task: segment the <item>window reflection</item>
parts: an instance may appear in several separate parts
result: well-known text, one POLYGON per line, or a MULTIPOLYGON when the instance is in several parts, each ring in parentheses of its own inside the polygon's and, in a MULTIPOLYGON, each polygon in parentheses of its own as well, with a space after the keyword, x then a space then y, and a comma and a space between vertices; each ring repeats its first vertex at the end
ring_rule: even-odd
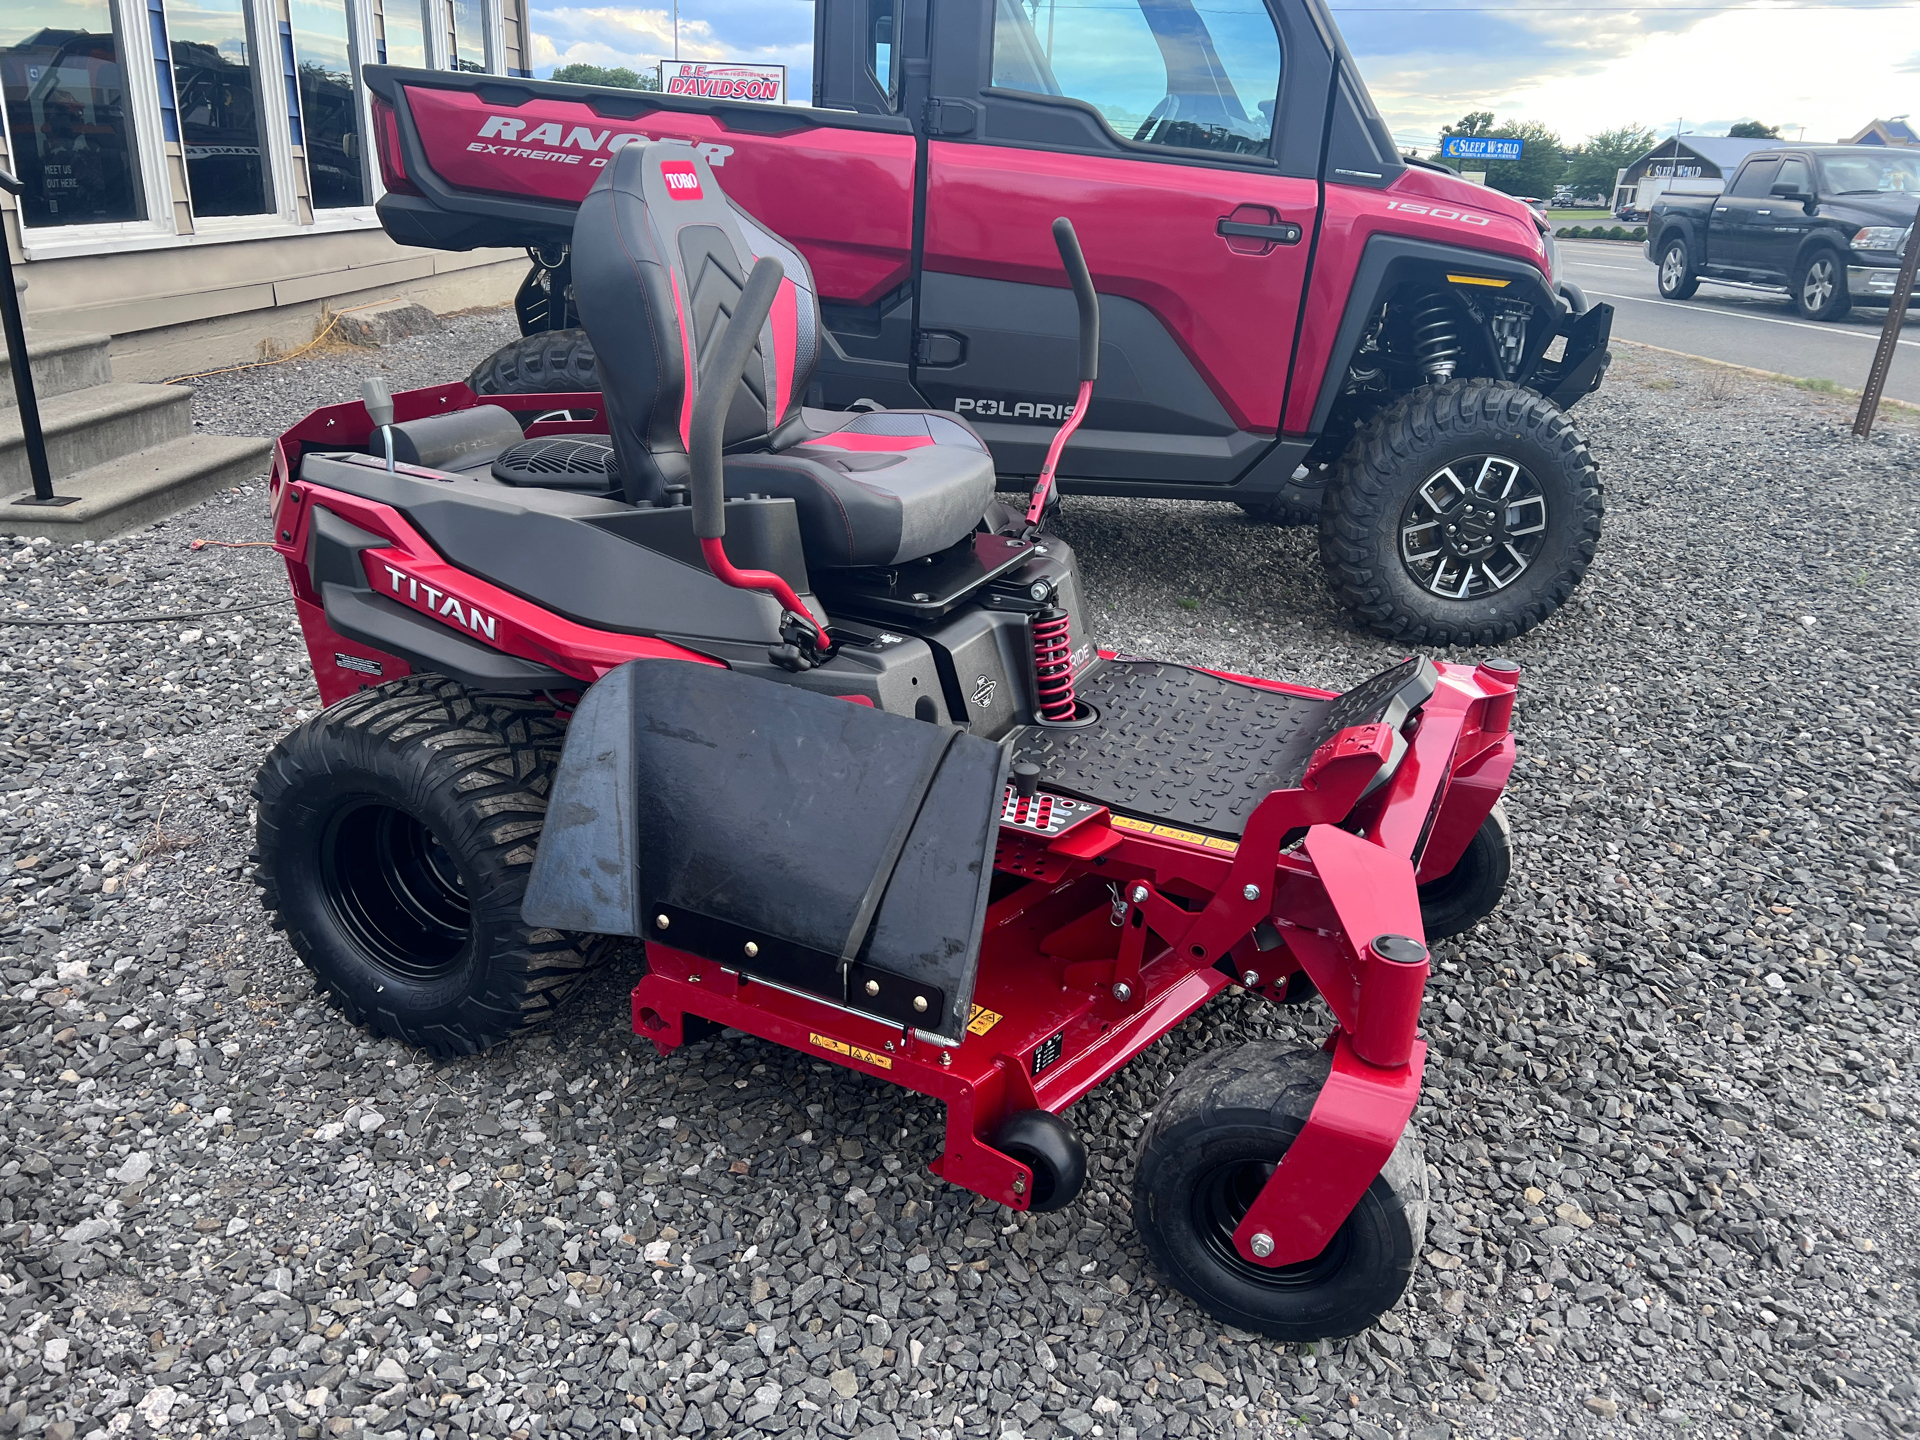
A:
POLYGON ((356 98, 353 86, 345 0, 292 0, 290 11, 298 75, 302 127, 313 206, 317 209, 368 204, 356 98))
POLYGON ((452 0, 456 70, 480 72, 486 70, 484 24, 480 0, 452 0))
POLYGON ((172 60, 176 100, 193 207, 197 216, 262 214, 270 209, 260 114, 244 0, 167 0, 165 16, 172 60))
POLYGON ((0 91, 4 96, 15 170, 27 187, 20 200, 26 224, 61 225, 139 220, 145 217, 127 101, 122 49, 108 0, 5 0, 0 6, 0 91))
POLYGON ((383 10, 384 40, 384 63, 397 66, 425 68, 427 61, 421 10, 418 0, 386 0, 383 10))

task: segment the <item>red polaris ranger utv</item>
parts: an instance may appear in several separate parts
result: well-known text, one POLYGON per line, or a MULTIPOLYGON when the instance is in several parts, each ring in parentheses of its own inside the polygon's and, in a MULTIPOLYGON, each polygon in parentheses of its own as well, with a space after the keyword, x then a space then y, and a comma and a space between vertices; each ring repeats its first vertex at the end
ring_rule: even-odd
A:
POLYGON ((569 245, 576 207, 620 147, 641 136, 690 140, 741 206, 806 258, 819 289, 822 332, 804 403, 837 411, 859 402, 947 411, 974 425, 1005 488, 1026 490, 1039 472, 1053 429, 1077 403, 1068 387, 1077 329, 1046 231, 1060 213, 1075 220, 1102 300, 1101 382, 1059 468, 1064 491, 1233 501, 1255 516, 1317 524, 1332 592, 1365 628, 1415 644, 1494 643, 1536 625, 1567 599, 1594 554, 1602 514, 1596 467, 1564 411, 1601 381, 1612 313, 1556 279, 1548 224, 1517 200, 1400 156, 1320 0, 941 0, 816 0, 814 108, 780 107, 455 73, 369 69, 387 191, 378 211, 397 240, 433 247, 527 246, 535 263, 517 301, 525 338, 479 365, 469 383, 479 395, 600 388, 569 245))
MULTIPOLYGON (((1321 1049, 1254 1043, 1205 1057, 1171 1085, 1146 1133, 1135 1182, 1135 1213, 1150 1252, 1174 1282, 1226 1321, 1290 1340, 1352 1333, 1400 1297, 1424 1238, 1425 1164, 1409 1127, 1425 1053, 1416 1033, 1431 938, 1463 931, 1497 904, 1511 861, 1498 797, 1512 768, 1516 666, 1404 660, 1342 695, 1097 650, 1068 546, 1044 528, 1053 476, 1107 358, 1103 309, 1071 223, 1054 220, 1055 296, 1077 316, 1078 346, 1059 356, 1080 397, 1054 434, 1025 512, 995 500, 996 458, 970 423, 941 408, 809 405, 834 344, 807 256, 724 193, 701 147, 662 138, 609 155, 568 231, 573 296, 595 348, 602 390, 479 400, 461 383, 319 410, 279 441, 272 487, 274 524, 327 710, 277 745, 258 777, 258 880, 275 921, 349 1017, 440 1054, 472 1053, 543 1019, 620 936, 645 942, 630 1023, 663 1051, 727 1026, 940 1099, 947 1111, 937 1173, 1017 1210, 1068 1205, 1086 1178, 1087 1151, 1060 1114, 1200 1006, 1229 988, 1278 1004, 1324 999, 1334 1028, 1321 1049)), ((1022 227, 1000 237, 1004 253, 1041 254, 1022 227)))

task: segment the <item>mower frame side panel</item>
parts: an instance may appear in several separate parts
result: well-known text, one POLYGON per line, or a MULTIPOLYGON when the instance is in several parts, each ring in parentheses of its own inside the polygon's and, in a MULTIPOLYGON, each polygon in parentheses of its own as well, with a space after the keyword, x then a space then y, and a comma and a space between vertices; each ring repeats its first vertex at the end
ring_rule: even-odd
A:
POLYGON ((621 666, 587 690, 569 723, 560 763, 556 770, 522 915, 526 923, 570 931, 636 937, 641 934, 640 899, 637 880, 634 783, 631 720, 637 666, 621 666))

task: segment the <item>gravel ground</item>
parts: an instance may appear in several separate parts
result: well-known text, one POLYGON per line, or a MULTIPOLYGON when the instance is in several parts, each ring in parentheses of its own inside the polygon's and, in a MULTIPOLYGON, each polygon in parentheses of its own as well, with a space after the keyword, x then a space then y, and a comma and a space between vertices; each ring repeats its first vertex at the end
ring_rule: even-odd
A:
MULTIPOLYGON (((270 551, 188 546, 264 535, 258 484, 120 543, 0 548, 0 1436, 862 1435, 874 1440, 1071 1436, 1567 1437, 1678 1430, 1712 1436, 1892 1436, 1920 1425, 1915 1309, 1920 1018, 1915 919, 1916 429, 1900 420, 1858 445, 1832 400, 1631 351, 1581 411, 1609 486, 1608 537, 1576 605, 1521 642, 1520 766, 1508 801, 1520 849, 1504 909, 1440 953, 1426 1018, 1434 1053, 1421 1112, 1436 1208, 1429 1251, 1407 1300, 1368 1336, 1304 1349, 1221 1330, 1149 1271, 1127 1215, 1132 1146, 1156 1094, 1204 1050, 1256 1036, 1319 1040, 1327 1017, 1222 997, 1073 1112, 1094 1156, 1087 1195, 1064 1215, 1014 1217, 926 1174, 940 1132, 935 1107, 879 1083, 734 1035, 658 1058, 623 1025, 628 970, 612 966, 552 1032, 485 1058, 441 1065, 347 1028, 264 924, 245 872, 250 778, 265 748, 317 704, 287 606, 159 624, 27 629, 9 618, 221 609, 285 593, 270 551)), ((1344 686, 1397 656, 1337 623, 1305 532, 1264 528, 1223 507, 1069 499, 1065 513, 1110 644, 1344 686)), ((199 415, 210 429, 266 432, 355 391, 368 357, 335 355, 203 382, 199 415)), ((510 333, 498 313, 378 353, 393 388, 449 378, 510 333)))

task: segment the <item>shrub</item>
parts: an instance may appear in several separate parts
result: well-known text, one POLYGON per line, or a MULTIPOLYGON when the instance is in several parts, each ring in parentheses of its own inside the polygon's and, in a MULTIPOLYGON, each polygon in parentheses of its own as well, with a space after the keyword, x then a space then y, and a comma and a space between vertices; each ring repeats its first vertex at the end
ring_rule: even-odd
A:
POLYGON ((1607 238, 1617 241, 1628 240, 1628 233, 1623 226, 1615 225, 1607 232, 1607 238))

